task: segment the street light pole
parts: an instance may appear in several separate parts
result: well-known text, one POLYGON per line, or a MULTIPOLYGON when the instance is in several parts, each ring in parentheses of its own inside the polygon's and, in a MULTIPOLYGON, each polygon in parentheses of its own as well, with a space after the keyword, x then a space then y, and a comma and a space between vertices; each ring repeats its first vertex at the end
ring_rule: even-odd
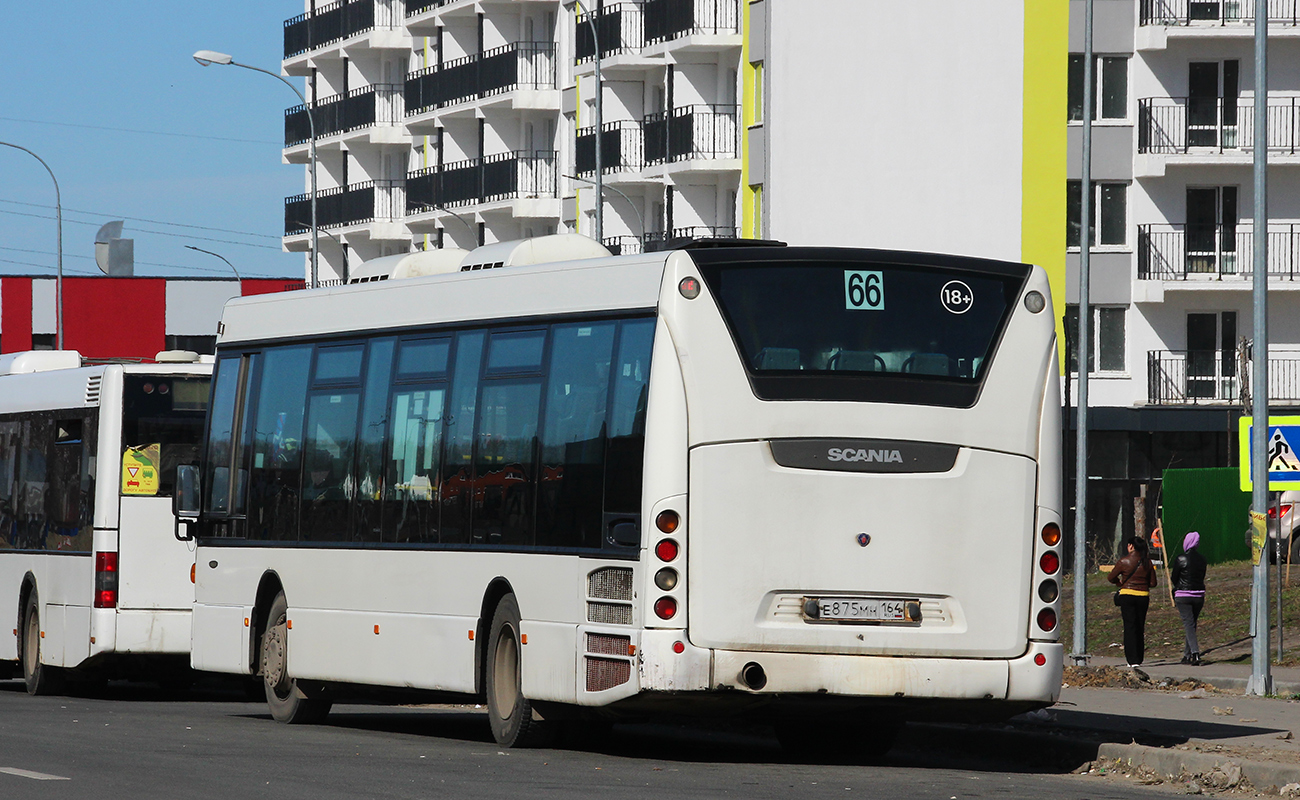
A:
POLYGON ((603 88, 601 72, 601 52, 597 28, 591 14, 581 0, 576 0, 579 9, 590 26, 592 32, 594 51, 595 107, 595 170, 596 204, 595 213, 596 229, 596 240, 603 244, 603 177, 602 152, 603 112, 603 88))
MULTIPOLYGON (((616 187, 610 185, 608 188, 621 196, 626 200, 637 215, 641 231, 640 237, 642 249, 644 252, 645 246, 646 229, 643 214, 632 199, 616 187)), ((596 185, 598 191, 601 191, 604 187, 594 181, 579 177, 575 175, 566 175, 563 177, 573 180, 596 185)))
POLYGON ((242 283, 242 279, 234 265, 229 260, 217 253, 190 245, 185 245, 186 248, 199 252, 214 256, 225 262, 231 268, 235 275, 237 280, 242 283))
POLYGON ((0 145, 6 146, 26 152, 37 160, 48 172, 54 184, 56 195, 57 256, 56 299, 56 349, 62 350, 64 342, 63 337, 63 301, 62 228, 61 195, 58 183, 52 170, 49 166, 39 155, 23 146, 7 142, 0 141, 0 145))
POLYGON ((1093 0, 1086 0, 1084 28, 1083 122, 1082 135, 1078 332, 1076 339, 1078 377, 1076 427, 1074 548, 1074 615, 1072 659, 1076 665, 1086 665, 1089 657, 1087 650, 1087 488, 1088 402, 1091 309, 1090 302, 1091 196, 1091 143, 1093 108, 1093 0))
POLYGON ((315 288, 319 284, 318 271, 317 179, 317 162, 316 139, 313 110, 300 90, 283 76, 261 68, 233 61, 230 55, 201 49, 192 56, 201 66, 218 65, 228 65, 240 67, 272 76, 286 85, 299 97, 306 111, 310 132, 309 147, 311 194, 310 199, 311 219, 311 287, 315 288))
MULTIPOLYGON (((1254 187, 1252 415, 1253 419, 1252 464, 1252 510, 1262 516, 1267 514, 1268 494, 1268 478, 1267 447, 1269 438, 1268 409, 1267 256, 1267 31, 1268 3, 1258 2, 1254 11, 1255 57, 1253 169, 1254 187)), ((1266 695, 1272 692, 1269 646, 1270 630, 1269 624, 1267 532, 1266 524, 1262 551, 1253 554, 1259 559, 1254 568, 1251 606, 1252 670, 1245 693, 1253 695, 1266 695)))

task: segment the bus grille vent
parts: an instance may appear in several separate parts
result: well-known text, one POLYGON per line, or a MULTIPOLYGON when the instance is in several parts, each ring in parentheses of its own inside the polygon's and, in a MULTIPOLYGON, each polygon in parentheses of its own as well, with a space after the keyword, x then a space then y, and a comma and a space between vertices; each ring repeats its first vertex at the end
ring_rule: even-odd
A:
POLYGON ((589 622, 607 624, 631 625, 633 620, 632 606, 613 603, 593 602, 588 601, 587 606, 587 617, 589 622))
POLYGON ((86 404, 91 405, 97 405, 99 402, 102 376, 96 375, 88 378, 85 397, 86 404))
POLYGON ((602 655, 625 656, 629 655, 631 644, 631 637, 597 633, 586 633, 587 652, 602 655))
POLYGON ((588 596, 592 598, 625 601, 630 602, 633 598, 633 570, 628 568, 609 567, 590 572, 588 578, 588 596))
POLYGON ((591 693, 609 689, 629 681, 631 674, 631 663, 628 661, 590 657, 586 657, 586 690, 591 693))

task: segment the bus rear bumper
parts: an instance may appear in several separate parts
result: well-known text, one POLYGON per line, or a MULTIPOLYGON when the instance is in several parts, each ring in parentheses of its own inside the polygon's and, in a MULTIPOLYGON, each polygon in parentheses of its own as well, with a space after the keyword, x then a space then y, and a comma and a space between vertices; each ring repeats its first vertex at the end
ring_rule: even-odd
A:
POLYGON ((713 691, 738 691, 756 695, 835 695, 868 698, 891 698, 1024 701, 1047 705, 1059 698, 1064 648, 1058 643, 1030 642, 1026 653, 1014 659, 928 658, 714 650, 687 645, 680 633, 649 631, 642 633, 639 690, 652 692, 713 691), (675 653, 673 644, 680 641, 685 645, 683 653, 675 653))

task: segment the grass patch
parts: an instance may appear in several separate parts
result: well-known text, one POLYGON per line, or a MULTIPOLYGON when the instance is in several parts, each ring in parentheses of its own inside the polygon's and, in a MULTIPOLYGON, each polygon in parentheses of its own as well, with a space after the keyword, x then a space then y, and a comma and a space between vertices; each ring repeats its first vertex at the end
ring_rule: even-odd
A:
MULTIPOLYGON (((1250 640, 1229 645, 1249 635, 1249 611, 1253 569, 1248 560, 1209 566, 1206 579, 1207 597, 1198 625, 1198 638, 1203 653, 1210 651, 1204 661, 1250 661, 1250 640)), ((1108 582, 1104 573, 1095 572, 1087 576, 1088 618, 1088 652, 1094 655, 1122 657, 1123 627, 1119 609, 1113 605, 1112 597, 1115 587, 1108 582)), ((1160 567, 1160 584, 1152 595, 1146 630, 1146 661, 1178 660, 1182 657, 1184 639, 1181 618, 1169 599, 1167 571, 1160 567)), ((1292 568, 1291 583, 1284 587, 1284 666, 1300 666, 1300 563, 1292 568)), ((1073 579, 1069 576, 1064 580, 1061 639, 1069 651, 1072 645, 1073 605, 1073 579)), ((1276 627, 1274 590, 1270 588, 1270 622, 1276 627)), ((1276 640, 1274 635, 1270 650, 1275 660, 1276 640)), ((1284 564, 1281 568, 1284 577, 1286 568, 1284 564)))

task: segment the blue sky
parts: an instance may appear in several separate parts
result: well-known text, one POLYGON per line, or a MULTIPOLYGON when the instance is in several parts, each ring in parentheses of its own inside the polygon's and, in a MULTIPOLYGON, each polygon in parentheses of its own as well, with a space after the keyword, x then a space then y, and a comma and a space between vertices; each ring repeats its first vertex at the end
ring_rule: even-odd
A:
MULTIPOLYGON (((284 110, 298 102, 289 88, 269 76, 233 67, 200 67, 190 56, 199 48, 231 53, 237 60, 278 72, 282 53, 282 21, 301 12, 300 1, 213 0, 204 3, 61 0, 57 2, 4 3, 5 46, 0 52, 0 138, 37 152, 52 167, 62 192, 65 275, 100 274, 93 260, 93 239, 100 223, 125 218, 124 237, 135 239, 136 275, 223 276, 230 272, 219 259, 185 249, 186 243, 222 254, 247 276, 303 276, 303 255, 280 253, 284 197, 304 191, 304 170, 280 162, 284 110)), ((21 151, 0 147, 0 274, 55 274, 54 184, 37 161, 21 151)))

